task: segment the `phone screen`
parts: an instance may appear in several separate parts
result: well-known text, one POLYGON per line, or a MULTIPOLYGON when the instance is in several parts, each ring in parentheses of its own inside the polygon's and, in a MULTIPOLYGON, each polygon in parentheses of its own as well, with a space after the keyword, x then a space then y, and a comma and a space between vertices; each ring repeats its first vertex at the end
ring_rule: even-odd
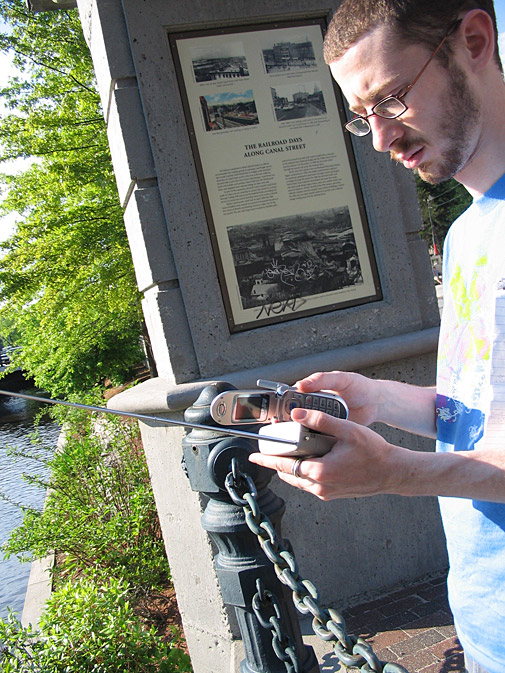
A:
POLYGON ((233 420, 240 421, 250 421, 259 420, 263 417, 267 410, 268 404, 268 396, 260 394, 256 395, 252 395, 236 396, 233 413, 233 420))

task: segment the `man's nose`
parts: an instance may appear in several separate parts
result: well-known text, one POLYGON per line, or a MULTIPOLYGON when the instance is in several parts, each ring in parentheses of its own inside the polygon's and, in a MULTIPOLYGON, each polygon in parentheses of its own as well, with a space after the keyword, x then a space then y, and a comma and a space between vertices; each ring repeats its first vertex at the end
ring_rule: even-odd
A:
POLYGON ((403 135, 403 130, 401 122, 398 118, 392 119, 386 119, 373 114, 368 119, 371 128, 374 150, 381 152, 389 152, 396 141, 400 139, 403 135))

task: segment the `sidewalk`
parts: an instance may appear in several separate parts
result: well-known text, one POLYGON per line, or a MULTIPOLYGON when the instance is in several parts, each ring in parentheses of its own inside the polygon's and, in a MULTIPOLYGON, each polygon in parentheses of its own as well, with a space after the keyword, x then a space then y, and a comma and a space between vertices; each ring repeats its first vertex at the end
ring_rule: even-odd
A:
MULTIPOLYGON (((343 610, 348 633, 363 636, 372 646, 379 660, 399 663, 411 673, 461 673, 465 671, 462 650, 455 633, 452 616, 447 602, 446 575, 444 574, 400 590, 380 599, 343 610)), ((317 636, 304 636, 304 642, 313 646, 320 664, 322 673, 344 672, 346 668, 340 666, 330 644, 321 641, 317 636)), ((308 634, 311 626, 307 624, 303 631, 308 634)))

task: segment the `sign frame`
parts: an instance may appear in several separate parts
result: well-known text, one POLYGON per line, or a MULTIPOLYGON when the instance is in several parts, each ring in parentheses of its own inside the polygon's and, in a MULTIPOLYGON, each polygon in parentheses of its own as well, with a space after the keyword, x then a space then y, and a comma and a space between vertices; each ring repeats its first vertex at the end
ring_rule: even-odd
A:
POLYGON ((342 128, 346 120, 342 96, 322 59, 322 37, 326 20, 319 18, 176 32, 167 32, 189 134, 229 330, 234 333, 381 300, 382 292, 364 202, 349 134, 342 128))

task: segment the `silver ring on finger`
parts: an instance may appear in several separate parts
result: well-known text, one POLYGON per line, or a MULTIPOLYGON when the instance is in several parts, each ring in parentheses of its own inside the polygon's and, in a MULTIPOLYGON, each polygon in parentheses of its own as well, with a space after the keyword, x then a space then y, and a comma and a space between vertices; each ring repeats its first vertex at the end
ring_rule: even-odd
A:
POLYGON ((302 458, 298 458, 292 462, 291 473, 295 478, 301 478, 301 474, 300 476, 299 471, 300 466, 304 459, 302 458))

